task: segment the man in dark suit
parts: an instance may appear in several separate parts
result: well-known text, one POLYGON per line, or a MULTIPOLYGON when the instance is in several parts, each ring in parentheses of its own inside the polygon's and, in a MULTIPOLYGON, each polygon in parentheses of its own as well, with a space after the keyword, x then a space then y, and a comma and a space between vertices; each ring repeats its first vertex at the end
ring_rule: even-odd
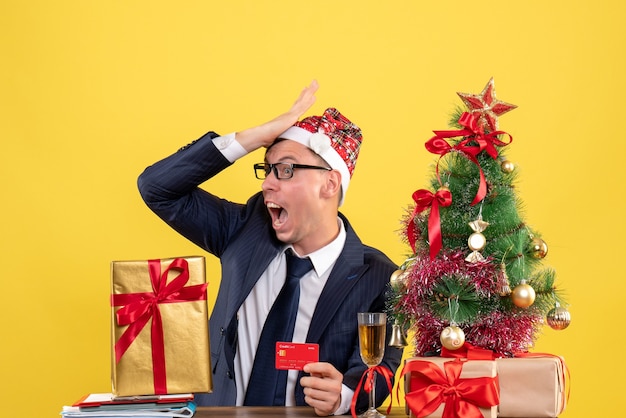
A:
MULTIPOLYGON (((281 405, 310 405, 318 415, 343 414, 348 412, 357 385, 366 368, 359 355, 357 312, 384 312, 389 279, 396 265, 381 252, 362 243, 348 221, 338 210, 345 197, 362 139, 360 129, 335 109, 327 109, 323 116, 314 116, 297 121, 313 105, 318 84, 314 81, 304 89, 289 111, 262 125, 224 136, 211 132, 148 168, 140 175, 138 183, 141 195, 149 207, 175 230, 221 260, 222 276, 219 292, 210 318, 210 334, 214 391, 210 394, 200 394, 195 398, 200 405, 253 405, 266 403, 251 399, 268 385, 255 384, 252 376, 259 342, 272 306, 285 281, 287 249, 311 260, 314 267, 299 280, 300 292, 293 335, 289 341, 319 344, 319 362, 306 364, 303 371, 291 370, 282 389, 287 394, 281 405), (199 185, 224 170, 239 158, 260 148, 267 148, 264 163, 254 164, 257 177, 263 179, 262 191, 254 195, 244 204, 229 202, 200 189, 199 185)), ((395 373, 403 350, 387 346, 382 364, 395 373)), ((377 406, 385 399, 389 392, 384 379, 379 378, 376 386, 377 406)), ((357 409, 364 410, 368 404, 362 391, 357 403, 357 409)), ((258 362, 275 363, 272 354, 258 362)))

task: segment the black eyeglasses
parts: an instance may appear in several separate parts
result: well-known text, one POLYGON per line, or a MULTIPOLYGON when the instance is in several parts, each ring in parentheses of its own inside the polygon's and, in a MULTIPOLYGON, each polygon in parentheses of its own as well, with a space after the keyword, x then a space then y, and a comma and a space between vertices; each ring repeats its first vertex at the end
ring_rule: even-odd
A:
POLYGON ((314 169, 332 171, 332 169, 327 167, 308 165, 301 164, 283 163, 279 162, 274 164, 266 163, 260 163, 254 164, 255 178, 263 180, 273 171, 276 178, 281 180, 284 179, 289 179, 293 177, 294 169, 314 169))

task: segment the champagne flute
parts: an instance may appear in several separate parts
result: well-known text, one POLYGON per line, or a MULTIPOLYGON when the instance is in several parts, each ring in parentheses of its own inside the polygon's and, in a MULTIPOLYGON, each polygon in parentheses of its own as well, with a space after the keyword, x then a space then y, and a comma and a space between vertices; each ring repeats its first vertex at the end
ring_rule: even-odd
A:
MULTIPOLYGON (((363 361, 369 368, 379 365, 384 355, 385 347, 385 339, 387 318, 385 313, 364 312, 366 313, 357 313, 358 318, 359 338, 360 354, 363 361)), ((385 415, 379 413, 375 406, 375 393, 376 371, 371 370, 373 382, 369 396, 369 409, 359 416, 359 418, 385 418, 385 415)))

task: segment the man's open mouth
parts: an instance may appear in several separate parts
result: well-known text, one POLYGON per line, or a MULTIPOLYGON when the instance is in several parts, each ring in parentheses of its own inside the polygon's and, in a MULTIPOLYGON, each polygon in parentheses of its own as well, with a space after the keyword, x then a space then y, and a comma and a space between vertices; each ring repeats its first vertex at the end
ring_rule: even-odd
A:
POLYGON ((269 212, 272 219, 272 224, 277 227, 285 223, 288 217, 287 213, 282 207, 275 203, 271 202, 267 202, 266 206, 267 206, 269 212))

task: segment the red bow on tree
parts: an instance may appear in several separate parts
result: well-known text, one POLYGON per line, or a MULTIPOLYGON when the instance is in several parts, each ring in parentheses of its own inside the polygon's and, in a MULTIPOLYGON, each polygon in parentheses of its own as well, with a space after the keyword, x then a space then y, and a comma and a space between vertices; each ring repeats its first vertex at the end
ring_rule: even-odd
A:
MULTIPOLYGON (((485 134, 482 126, 478 126, 478 119, 473 115, 465 111, 459 119, 459 124, 465 128, 458 130, 453 130, 433 131, 436 135, 424 144, 429 152, 440 155, 440 159, 445 155, 453 150, 459 152, 465 156, 478 167, 480 178, 479 187, 471 205, 474 205, 479 202, 485 197, 487 190, 486 182, 483 171, 477 159, 477 155, 481 152, 484 151, 495 160, 498 156, 498 152, 495 146, 504 146, 512 143, 512 136, 503 131, 496 131, 485 134), (444 139, 455 137, 466 137, 456 145, 452 146, 444 139), (501 133, 510 137, 508 142, 501 141, 498 137, 501 133)), ((439 161, 436 169, 438 179, 439 177, 439 161)))

